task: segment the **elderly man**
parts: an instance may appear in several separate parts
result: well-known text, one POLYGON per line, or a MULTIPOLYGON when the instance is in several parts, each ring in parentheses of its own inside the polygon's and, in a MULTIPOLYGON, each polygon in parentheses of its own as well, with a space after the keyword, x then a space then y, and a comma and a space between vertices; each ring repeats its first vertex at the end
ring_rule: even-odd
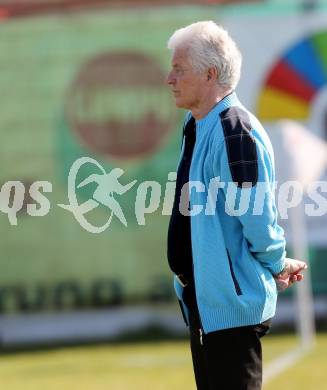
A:
POLYGON ((241 55, 235 43, 224 29, 212 21, 195 23, 176 31, 169 40, 168 47, 172 52, 171 68, 167 80, 175 99, 176 106, 189 110, 184 121, 182 153, 177 173, 175 198, 168 233, 168 262, 174 274, 175 288, 186 323, 189 327, 192 358, 197 388, 203 390, 260 390, 262 381, 262 359, 260 338, 269 330, 271 318, 275 315, 277 289, 282 290, 304 277, 300 272, 307 267, 304 262, 286 258, 283 229, 277 224, 277 214, 274 197, 274 167, 272 146, 262 125, 239 101, 234 91, 240 77, 241 55), (260 189, 261 213, 255 212, 256 189, 260 189), (243 197, 249 200, 245 211, 241 206, 243 197))

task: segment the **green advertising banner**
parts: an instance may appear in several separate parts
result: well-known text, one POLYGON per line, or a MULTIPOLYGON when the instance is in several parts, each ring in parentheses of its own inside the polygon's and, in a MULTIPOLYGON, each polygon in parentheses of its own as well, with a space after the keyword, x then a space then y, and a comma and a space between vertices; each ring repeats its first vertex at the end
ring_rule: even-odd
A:
POLYGON ((0 107, 1 161, 0 182, 6 185, 2 188, 0 221, 1 235, 0 313, 21 310, 53 310, 69 307, 109 306, 123 303, 172 300, 172 281, 166 258, 166 237, 168 217, 162 213, 169 172, 175 171, 179 153, 183 112, 176 112, 169 90, 164 83, 170 59, 166 44, 169 35, 177 28, 199 18, 208 18, 203 9, 196 8, 191 12, 152 9, 128 10, 109 9, 99 11, 11 20, 1 24, 0 79, 2 102, 0 107), (72 181, 78 205, 92 199, 92 209, 79 217, 86 221, 83 228, 80 223, 68 198, 68 176, 72 165, 82 157, 87 157, 89 161, 80 165, 72 181), (112 171, 116 172, 115 183, 108 181, 101 186, 102 202, 94 199, 98 178, 112 171), (135 184, 125 193, 109 186, 118 182, 122 185, 135 184), (135 214, 135 201, 149 208, 142 216, 135 214), (151 191, 160 191, 158 205, 150 205, 151 191), (105 199, 118 202, 121 209, 113 213, 105 199), (106 227, 102 232, 91 233, 85 226, 106 227), (77 186, 90 176, 89 182, 77 189, 77 186), (160 183, 155 187, 143 183, 147 181, 160 183))

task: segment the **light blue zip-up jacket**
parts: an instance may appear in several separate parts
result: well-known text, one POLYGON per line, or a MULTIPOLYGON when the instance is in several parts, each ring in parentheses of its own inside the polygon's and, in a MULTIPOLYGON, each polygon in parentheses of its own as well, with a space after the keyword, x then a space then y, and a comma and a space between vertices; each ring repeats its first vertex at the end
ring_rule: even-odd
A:
MULTIPOLYGON (((285 242, 283 229, 278 225, 274 193, 275 181, 273 149, 267 134, 260 123, 240 102, 234 92, 221 100, 202 120, 196 120, 196 139, 190 171, 190 195, 192 253, 197 303, 202 326, 205 333, 228 328, 257 324, 274 316, 277 298, 277 289, 273 275, 283 270, 285 261, 285 242), (219 179, 219 186, 210 187, 213 178, 219 179), (244 185, 244 181, 251 184, 244 185)), ((175 276, 174 286, 187 318, 188 314, 186 306, 182 301, 183 288, 175 276)), ((188 112, 185 123, 192 116, 188 112)))

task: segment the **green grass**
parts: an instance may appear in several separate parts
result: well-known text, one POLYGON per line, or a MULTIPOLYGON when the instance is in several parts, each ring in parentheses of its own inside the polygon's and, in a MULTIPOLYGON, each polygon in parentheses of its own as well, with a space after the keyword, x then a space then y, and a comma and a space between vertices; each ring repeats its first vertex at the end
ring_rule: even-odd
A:
MULTIPOLYGON (((0 356, 0 388, 14 390, 21 389, 46 390, 50 389, 73 390, 98 390, 102 389, 119 390, 143 390, 147 388, 153 388, 157 390, 177 390, 184 389, 191 390, 195 388, 189 350, 187 341, 180 341, 168 342, 160 342, 125 344, 119 344, 87 347, 65 348, 56 350, 4 355, 0 356)), ((291 368, 265 386, 264 390, 273 390, 284 387, 288 390, 321 390, 327 381, 327 373, 324 369, 327 365, 327 334, 318 336, 317 347, 300 361, 297 365, 291 368)), ((291 336, 266 336, 263 342, 265 364, 277 357, 282 353, 292 349, 296 344, 295 338, 291 336)))

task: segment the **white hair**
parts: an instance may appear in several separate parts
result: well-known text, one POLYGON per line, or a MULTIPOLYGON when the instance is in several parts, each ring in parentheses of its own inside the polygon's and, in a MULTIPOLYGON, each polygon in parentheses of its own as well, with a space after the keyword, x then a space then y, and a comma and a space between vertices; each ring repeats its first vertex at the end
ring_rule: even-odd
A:
POLYGON ((203 21, 194 23, 175 31, 168 41, 168 49, 173 50, 184 46, 188 51, 189 59, 195 71, 202 72, 211 67, 216 67, 218 74, 218 81, 219 86, 225 89, 234 89, 239 82, 242 60, 241 54, 236 44, 226 30, 212 21, 203 21))

